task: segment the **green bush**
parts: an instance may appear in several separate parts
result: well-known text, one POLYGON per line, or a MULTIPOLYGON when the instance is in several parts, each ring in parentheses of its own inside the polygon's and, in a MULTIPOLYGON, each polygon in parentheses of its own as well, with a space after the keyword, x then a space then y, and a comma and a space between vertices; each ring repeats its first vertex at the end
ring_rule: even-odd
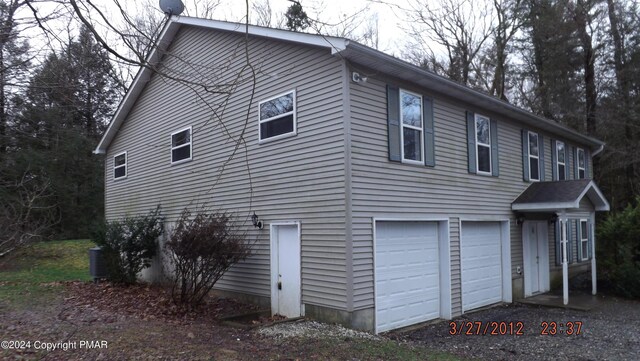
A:
POLYGON ((125 217, 119 220, 107 222, 95 235, 95 243, 102 248, 102 251, 108 271, 109 280, 119 283, 132 284, 136 282, 138 273, 145 268, 149 267, 152 257, 156 254, 158 238, 163 234, 163 221, 159 205, 156 209, 143 216, 125 217))
POLYGON ((640 298, 640 197, 636 197, 635 206, 630 205, 623 211, 609 214, 606 220, 597 228, 597 243, 598 275, 599 281, 605 288, 621 296, 632 298, 640 298))

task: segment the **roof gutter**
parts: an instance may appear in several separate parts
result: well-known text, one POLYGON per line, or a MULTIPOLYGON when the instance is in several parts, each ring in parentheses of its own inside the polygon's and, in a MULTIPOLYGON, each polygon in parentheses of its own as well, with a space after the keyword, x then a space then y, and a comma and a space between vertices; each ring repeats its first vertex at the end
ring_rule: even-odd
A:
POLYGON ((604 149, 605 145, 604 143, 600 145, 599 148, 592 153, 592 157, 594 157, 601 153, 604 149))
MULTIPOLYGON (((602 147, 605 143, 596 139, 582 134, 572 129, 566 127, 554 121, 541 117, 523 109, 487 94, 470 88, 412 64, 377 50, 352 41, 348 41, 343 55, 354 63, 367 64, 366 58, 369 57, 379 59, 380 62, 393 64, 394 66, 405 70, 414 73, 414 76, 405 78, 405 80, 415 83, 420 84, 419 79, 424 78, 433 83, 439 84, 443 87, 462 95, 466 97, 464 100, 475 105, 482 102, 486 108, 488 104, 502 110, 495 111, 499 113, 510 113, 518 117, 521 122, 529 123, 529 125, 540 126, 539 122, 547 127, 560 132, 569 133, 573 138, 594 146, 602 147), (351 49, 352 54, 348 53, 351 49)), ((422 85, 428 87, 430 85, 422 85)))

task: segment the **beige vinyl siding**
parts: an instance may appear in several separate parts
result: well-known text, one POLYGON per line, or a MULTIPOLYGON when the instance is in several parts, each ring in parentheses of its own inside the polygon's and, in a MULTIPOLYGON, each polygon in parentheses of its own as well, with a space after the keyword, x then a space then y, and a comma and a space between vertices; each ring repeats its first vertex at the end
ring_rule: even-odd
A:
MULTIPOLYGON (((366 83, 351 84, 352 159, 353 175, 352 180, 354 239, 354 256, 361 265, 371 264, 373 239, 371 222, 374 217, 387 218, 409 218, 450 217, 451 226, 452 310, 454 316, 461 314, 461 300, 459 234, 459 219, 494 220, 510 220, 511 254, 512 275, 514 279, 523 277, 516 273, 516 268, 523 265, 521 226, 516 225, 510 203, 531 183, 523 181, 523 168, 521 131, 523 127, 488 110, 469 107, 457 100, 403 83, 370 77, 366 83), (434 98, 434 123, 436 164, 434 168, 388 161, 387 130, 386 87, 387 83, 434 98), (467 163, 466 122, 465 114, 467 110, 484 114, 498 121, 499 177, 469 174, 467 163)), ((373 307, 373 269, 362 268, 354 282, 354 309, 373 307)), ((533 128, 526 128, 544 136, 545 180, 552 180, 551 146, 550 139, 559 137, 533 128)))
MULTIPOLYGON (((247 261, 234 267, 218 284, 218 288, 270 297, 269 224, 278 221, 300 221, 301 227, 302 298, 305 303, 346 309, 345 236, 345 200, 344 139, 342 103, 342 63, 327 50, 252 37, 250 44, 251 61, 257 73, 254 98, 247 119, 247 113, 252 85, 249 81, 240 85, 222 108, 223 97, 198 89, 198 94, 189 86, 154 75, 139 98, 107 152, 106 165, 107 172, 105 198, 107 219, 145 212, 161 204, 169 222, 174 222, 183 207, 203 206, 235 212, 244 225, 256 253, 247 261), (258 144, 258 102, 296 89, 297 136, 258 144), (192 162, 170 165, 170 133, 192 125, 192 162), (129 153, 127 180, 112 182, 113 155, 125 150, 129 153), (265 224, 264 230, 255 230, 248 218, 254 210, 265 224), (241 145, 233 157, 234 146, 243 130, 247 146, 241 145), (197 94, 203 96, 213 108, 206 106, 197 94)), ((184 26, 176 36, 162 71, 201 82, 204 78, 212 85, 233 81, 237 72, 244 64, 243 35, 184 26)))

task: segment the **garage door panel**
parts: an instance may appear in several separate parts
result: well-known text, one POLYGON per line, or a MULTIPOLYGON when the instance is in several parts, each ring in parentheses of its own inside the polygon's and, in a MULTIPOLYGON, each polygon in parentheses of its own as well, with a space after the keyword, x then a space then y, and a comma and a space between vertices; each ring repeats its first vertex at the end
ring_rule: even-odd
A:
POLYGON ((439 267, 437 222, 376 222, 376 257, 375 262, 376 272, 375 276, 376 296, 376 324, 378 332, 381 332, 421 322, 439 317, 439 267))
POLYGON ((501 241, 500 222, 463 222, 462 227, 461 252, 462 300, 464 311, 499 302, 502 300, 502 274, 501 241))

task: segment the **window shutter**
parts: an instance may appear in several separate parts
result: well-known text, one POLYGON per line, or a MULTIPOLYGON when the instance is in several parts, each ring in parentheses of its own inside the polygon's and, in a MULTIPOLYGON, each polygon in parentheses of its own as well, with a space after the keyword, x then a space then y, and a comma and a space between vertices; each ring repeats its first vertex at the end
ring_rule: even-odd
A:
POLYGON ((401 162, 400 126, 399 91, 398 87, 387 85, 387 101, 388 123, 388 142, 389 160, 401 162))
POLYGON ((527 130, 522 129, 522 146, 523 168, 523 180, 526 181, 530 181, 529 169, 528 148, 528 134, 527 130))
POLYGON ((589 174, 590 153, 589 151, 585 149, 585 179, 591 179, 590 175, 589 174))
POLYGON ((545 145, 543 136, 540 133, 538 137, 539 153, 539 168, 540 181, 545 181, 545 145))
POLYGON ((558 168, 557 161, 557 145, 555 140, 551 138, 551 146, 552 174, 552 181, 556 181, 559 180, 558 168))
MULTIPOLYGON (((567 147, 566 144, 564 149, 565 157, 565 179, 568 180, 570 179, 570 164, 568 155, 570 155, 567 152, 567 147)), ((569 148, 570 150, 570 147, 569 148)))
POLYGON ((499 157, 498 140, 497 121, 494 119, 490 119, 490 127, 491 135, 490 133, 491 141, 491 151, 492 173, 493 176, 499 176, 499 157))
POLYGON ((591 221, 587 221, 588 242, 588 258, 591 259, 592 259, 593 255, 592 252, 592 244, 594 235, 593 234, 592 224, 591 221))
POLYGON ((562 263, 562 257, 561 236, 561 221, 557 219, 556 223, 555 232, 555 251, 556 265, 561 265, 562 263))
POLYGON ((573 166, 574 176, 573 180, 574 179, 579 179, 579 172, 578 167, 579 163, 578 154, 578 148, 576 147, 577 148, 573 148, 574 168, 573 166))
POLYGON ((423 96, 423 110, 424 132, 425 165, 433 167, 435 166, 435 147, 434 124, 433 104, 433 100, 429 98, 423 96))
POLYGON ((576 222, 573 220, 568 220, 568 225, 567 229, 568 234, 567 237, 568 241, 567 248, 567 254, 568 264, 573 263, 573 224, 576 222))
POLYGON ((468 171, 473 174, 477 173, 476 154, 476 143, 475 138, 476 134, 474 113, 469 111, 466 112, 467 126, 467 132, 468 154, 468 171))

